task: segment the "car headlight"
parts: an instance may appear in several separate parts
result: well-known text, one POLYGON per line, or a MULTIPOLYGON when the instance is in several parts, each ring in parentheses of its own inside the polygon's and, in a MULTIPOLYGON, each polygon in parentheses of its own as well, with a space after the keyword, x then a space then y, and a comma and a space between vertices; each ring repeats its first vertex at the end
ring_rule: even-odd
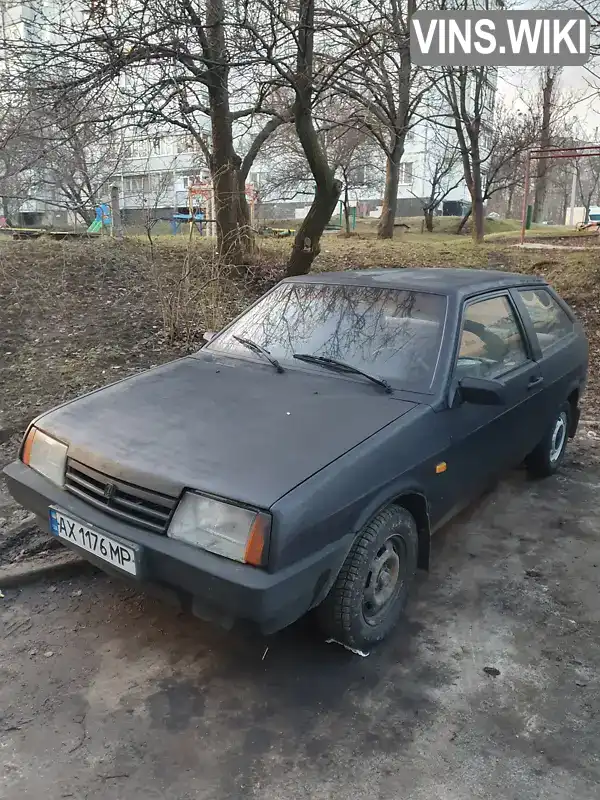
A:
POLYGON ((230 559, 256 566, 265 566, 268 553, 267 543, 270 527, 270 515, 265 513, 231 504, 191 492, 185 492, 175 511, 167 532, 168 536, 230 559))
POLYGON ((35 427, 31 427, 23 444, 22 459, 24 463, 57 485, 63 486, 65 473, 68 446, 49 436, 35 427))

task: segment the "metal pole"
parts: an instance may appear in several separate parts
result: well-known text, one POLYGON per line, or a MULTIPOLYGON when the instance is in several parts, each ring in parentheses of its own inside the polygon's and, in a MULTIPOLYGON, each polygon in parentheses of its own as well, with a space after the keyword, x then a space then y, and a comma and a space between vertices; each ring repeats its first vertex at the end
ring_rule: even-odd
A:
MULTIPOLYGON (((177 170, 174 166, 173 171, 173 213, 176 214, 178 213, 177 192, 177 170)), ((178 158, 175 156, 175 160, 178 158)))
POLYGON ((575 165, 572 178, 571 197, 569 223, 570 227, 574 225, 574 210, 576 199, 576 189, 577 169, 575 165))
POLYGON ((527 208, 529 191, 530 175, 530 153, 527 153, 527 157, 525 169, 525 173, 522 208, 522 220, 520 240, 521 246, 524 242, 526 226, 527 208))

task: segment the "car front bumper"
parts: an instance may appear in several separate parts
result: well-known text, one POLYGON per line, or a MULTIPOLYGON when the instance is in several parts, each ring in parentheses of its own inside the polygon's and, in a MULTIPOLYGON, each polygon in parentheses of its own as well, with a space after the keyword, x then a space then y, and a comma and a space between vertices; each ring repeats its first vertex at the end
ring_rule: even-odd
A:
MULTIPOLYGON (((142 530, 113 517, 75 497, 18 460, 5 467, 4 473, 9 490, 16 501, 35 514, 41 527, 49 532, 49 506, 55 506, 100 533, 111 535, 137 546, 140 550, 139 573, 134 580, 141 584, 153 584, 175 592, 179 600, 197 616, 230 627, 235 621, 248 621, 256 624, 264 634, 272 633, 292 623, 320 601, 342 564, 349 545, 345 539, 281 571, 272 572, 229 560, 167 537, 142 530)), ((130 576, 75 545, 59 540, 105 571, 132 580, 130 576)))

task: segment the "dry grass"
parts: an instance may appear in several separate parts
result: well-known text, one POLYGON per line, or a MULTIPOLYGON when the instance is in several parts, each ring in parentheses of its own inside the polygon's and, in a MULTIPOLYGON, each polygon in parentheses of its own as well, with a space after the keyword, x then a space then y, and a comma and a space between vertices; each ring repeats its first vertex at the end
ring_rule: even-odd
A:
MULTIPOLYGON (((215 258, 207 240, 195 240, 190 247, 184 238, 158 237, 152 247, 139 237, 123 241, 61 242, 43 241, 0 241, 0 305, 3 314, 0 329, 0 427, 20 430, 28 418, 59 401, 198 348, 204 330, 219 328, 283 275, 283 269, 291 244, 290 240, 262 239, 252 272, 245 281, 233 280, 215 258)), ((591 248, 581 251, 526 251, 513 247, 514 241, 492 235, 479 247, 468 238, 447 234, 401 233, 392 242, 377 242, 373 232, 346 238, 331 233, 323 238, 321 254, 315 263, 315 271, 376 267, 447 266, 499 268, 546 276, 577 310, 588 328, 592 353, 591 386, 595 391, 596 364, 600 363, 598 312, 600 308, 600 249, 591 248)))

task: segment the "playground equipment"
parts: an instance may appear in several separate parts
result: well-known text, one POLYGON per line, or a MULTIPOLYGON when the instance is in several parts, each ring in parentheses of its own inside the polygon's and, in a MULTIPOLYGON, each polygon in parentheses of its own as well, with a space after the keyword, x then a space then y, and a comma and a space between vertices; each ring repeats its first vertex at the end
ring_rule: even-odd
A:
POLYGON ((189 223, 195 226, 201 236, 204 231, 203 227, 206 217, 203 209, 199 209, 193 213, 180 213, 180 212, 173 214, 170 220, 171 230, 172 234, 175 235, 179 232, 181 225, 185 223, 189 223))
POLYGON ((600 206, 590 206, 588 213, 587 219, 576 226, 578 231, 594 229, 595 227, 596 233, 600 234, 600 206))
MULTIPOLYGON (((187 213, 179 211, 173 214, 171 218, 171 230, 173 234, 178 233, 182 224, 186 223, 190 224, 190 236, 195 228, 201 235, 216 236, 216 216, 214 190, 212 183, 208 181, 192 182, 188 187, 188 209, 187 213)), ((245 193, 250 209, 250 226, 254 227, 255 207, 258 198, 258 193, 250 182, 245 187, 245 193)))
POLYGON ((96 216, 94 220, 87 229, 87 233, 97 233, 102 232, 104 228, 110 228, 112 225, 112 217, 110 205, 106 203, 99 204, 95 210, 96 216))
MULTIPOLYGON (((525 164, 525 176, 522 209, 520 244, 523 244, 526 230, 530 228, 533 207, 529 205, 531 161, 562 159, 577 159, 585 157, 600 157, 600 145, 583 145, 576 147, 555 147, 540 149, 535 149, 528 152, 525 164)), ((576 174, 574 171, 571 194, 571 209, 574 210, 576 190, 576 174)))
POLYGON ((212 221, 214 217, 214 194, 212 185, 205 181, 202 182, 192 183, 188 186, 188 214, 179 213, 173 215, 172 228, 173 234, 177 233, 182 222, 188 222, 190 226, 189 232, 191 237, 195 226, 201 236, 205 229, 203 223, 209 217, 209 225, 206 229, 207 235, 211 235, 212 221))

